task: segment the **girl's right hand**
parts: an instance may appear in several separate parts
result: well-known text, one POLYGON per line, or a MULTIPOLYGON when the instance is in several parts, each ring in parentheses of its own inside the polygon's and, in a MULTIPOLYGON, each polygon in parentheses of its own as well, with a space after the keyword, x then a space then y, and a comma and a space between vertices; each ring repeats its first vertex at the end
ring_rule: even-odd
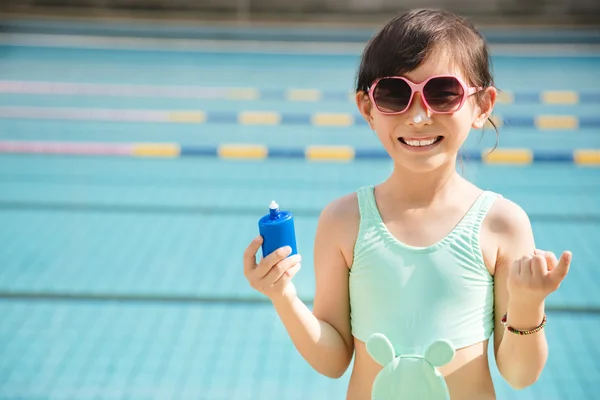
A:
POLYGON ((257 265, 256 260, 256 254, 264 239, 259 234, 248 246, 244 253, 244 274, 251 287, 268 297, 272 301, 276 300, 283 297, 290 299, 296 296, 296 290, 291 280, 301 267, 301 256, 298 254, 288 257, 292 249, 288 246, 282 247, 263 258, 257 265))

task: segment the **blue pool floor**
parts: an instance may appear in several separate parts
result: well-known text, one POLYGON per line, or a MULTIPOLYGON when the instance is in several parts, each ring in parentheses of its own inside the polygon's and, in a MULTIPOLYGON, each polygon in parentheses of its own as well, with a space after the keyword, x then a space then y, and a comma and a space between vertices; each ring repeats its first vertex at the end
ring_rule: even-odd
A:
MULTIPOLYGON (((239 399, 243 400, 276 399, 302 400, 307 398, 323 400, 344 398, 349 373, 336 381, 318 375, 301 359, 271 307, 257 304, 171 304, 56 301, 52 302, 1 300, 0 308, 3 317, 0 327, 0 399, 192 399, 215 400, 239 399)), ((535 386, 517 392, 512 390, 502 381, 493 365, 493 355, 490 351, 492 368, 499 399, 596 399, 600 388, 600 371, 596 362, 600 355, 595 336, 600 326, 600 319, 594 316, 550 313, 547 334, 550 345, 550 354, 547 367, 535 386)))
MULTIPOLYGON (((241 259, 243 249, 256 232, 256 221, 272 197, 297 212, 298 247, 306 260, 295 281, 302 299, 313 297, 312 241, 319 210, 330 200, 361 185, 381 180, 391 169, 387 162, 336 164, 319 164, 302 161, 231 162, 215 160, 156 160, 5 156, 0 158, 0 217, 4 224, 0 225, 0 294, 0 399, 312 399, 343 399, 350 373, 335 381, 315 373, 296 351, 271 306, 255 302, 261 298, 243 279, 241 259), (261 183, 271 172, 277 178, 268 190, 261 183), (244 196, 235 195, 234 189, 243 190, 244 196)), ((496 167, 466 163, 463 173, 482 186, 498 191, 522 205, 530 214, 538 247, 555 251, 572 250, 575 257, 570 275, 559 291, 549 298, 549 322, 546 330, 550 348, 549 364, 537 384, 516 393, 503 382, 490 358, 499 399, 594 399, 600 388, 600 372, 595 334, 600 328, 598 285, 595 276, 595 238, 599 237, 597 206, 600 195, 600 169, 549 164, 525 167, 496 167)))

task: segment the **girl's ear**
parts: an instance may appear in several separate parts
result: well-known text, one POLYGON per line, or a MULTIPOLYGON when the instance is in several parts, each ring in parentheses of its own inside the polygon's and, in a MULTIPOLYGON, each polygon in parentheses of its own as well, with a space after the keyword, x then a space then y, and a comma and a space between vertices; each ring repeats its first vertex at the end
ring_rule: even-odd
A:
POLYGON ((490 116, 491 115, 495 105, 497 97, 497 90, 493 87, 489 87, 481 94, 477 105, 479 113, 475 118, 472 124, 472 127, 478 129, 482 129, 490 116))
POLYGON ((372 109, 372 104, 368 95, 368 94, 362 91, 357 92, 355 97, 356 101, 357 107, 360 113, 369 125, 372 130, 374 130, 373 119, 371 115, 372 109))

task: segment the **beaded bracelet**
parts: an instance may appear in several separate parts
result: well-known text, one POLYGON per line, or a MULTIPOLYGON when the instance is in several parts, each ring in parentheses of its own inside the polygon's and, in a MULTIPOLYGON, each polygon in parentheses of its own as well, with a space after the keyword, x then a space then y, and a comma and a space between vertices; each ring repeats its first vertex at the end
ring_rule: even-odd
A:
POLYGON ((507 325, 507 314, 505 314, 502 318, 501 322, 502 322, 509 332, 520 335, 528 335, 536 333, 542 330, 545 326, 547 321, 546 314, 544 314, 543 319, 540 325, 532 329, 526 331, 522 331, 514 329, 514 328, 507 325))

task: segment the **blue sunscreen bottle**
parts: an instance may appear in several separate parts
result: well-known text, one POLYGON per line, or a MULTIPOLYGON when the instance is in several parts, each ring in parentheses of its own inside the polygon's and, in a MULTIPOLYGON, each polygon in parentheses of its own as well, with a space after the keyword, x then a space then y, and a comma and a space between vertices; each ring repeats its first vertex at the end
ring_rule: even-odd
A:
POLYGON ((292 250, 291 255, 297 254, 296 239, 295 235, 294 220, 292 213, 288 211, 281 211, 278 204, 273 200, 269 206, 269 213, 260 218, 258 225, 260 234, 263 238, 262 250, 263 258, 270 254, 274 251, 281 247, 290 246, 292 250))

